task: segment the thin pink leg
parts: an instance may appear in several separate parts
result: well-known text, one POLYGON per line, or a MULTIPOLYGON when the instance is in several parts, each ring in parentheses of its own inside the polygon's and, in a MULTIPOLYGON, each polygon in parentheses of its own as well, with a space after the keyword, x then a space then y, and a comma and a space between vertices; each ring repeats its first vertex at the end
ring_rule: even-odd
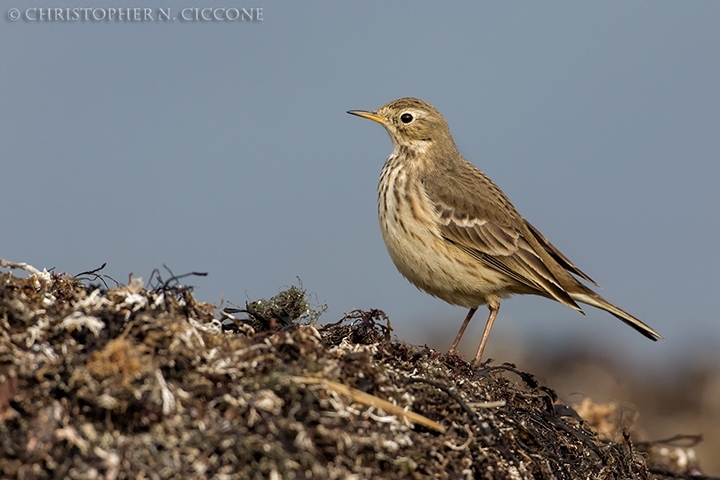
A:
POLYGON ((470 321, 477 309, 478 308, 471 308, 468 313, 454 341, 450 348, 448 353, 454 353, 470 321))
POLYGON ((482 357, 483 352, 488 340, 490 332, 496 317, 499 311, 499 306, 494 308, 489 305, 490 312, 485 328, 482 335, 481 342, 479 346, 476 354, 473 360, 472 365, 476 367, 478 366, 482 357))

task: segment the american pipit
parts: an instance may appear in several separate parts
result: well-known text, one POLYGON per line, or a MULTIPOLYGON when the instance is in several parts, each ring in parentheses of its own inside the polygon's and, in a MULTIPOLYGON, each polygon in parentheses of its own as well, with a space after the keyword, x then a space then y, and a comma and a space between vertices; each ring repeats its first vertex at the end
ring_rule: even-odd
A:
POLYGON ((391 257, 399 272, 420 289, 449 303, 470 309, 450 349, 454 352, 471 318, 480 305, 487 305, 490 312, 473 364, 479 363, 502 299, 514 294, 534 294, 558 301, 584 314, 578 302, 605 310, 652 340, 663 339, 659 334, 643 322, 607 301, 576 279, 574 275, 598 285, 578 268, 520 215, 503 192, 486 176, 459 153, 445 119, 434 107, 419 99, 401 98, 385 105, 375 112, 353 110, 348 113, 378 122, 385 127, 393 143, 393 150, 382 169, 378 187, 378 212, 382 236, 391 257))

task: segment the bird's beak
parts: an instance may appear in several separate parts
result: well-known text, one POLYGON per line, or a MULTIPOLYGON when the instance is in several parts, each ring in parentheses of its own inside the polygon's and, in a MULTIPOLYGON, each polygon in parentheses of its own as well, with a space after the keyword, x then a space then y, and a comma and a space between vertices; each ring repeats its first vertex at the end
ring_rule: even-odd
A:
POLYGON ((374 121, 383 125, 387 122, 386 118, 373 112, 358 110, 351 110, 346 113, 354 115, 374 121))

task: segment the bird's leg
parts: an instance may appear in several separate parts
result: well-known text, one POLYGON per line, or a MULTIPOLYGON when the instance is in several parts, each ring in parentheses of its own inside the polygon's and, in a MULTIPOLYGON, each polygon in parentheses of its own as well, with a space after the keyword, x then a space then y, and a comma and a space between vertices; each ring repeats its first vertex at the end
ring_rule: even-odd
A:
POLYGON ((450 354, 455 352, 458 345, 470 321, 477 309, 478 308, 471 308, 468 313, 455 339, 448 352, 450 354))
POLYGON ((472 363, 473 366, 478 366, 482 357, 483 352, 489 337, 490 332, 496 317, 499 311, 499 304, 495 305, 489 304, 488 307, 490 311, 488 319, 484 330, 482 335, 481 342, 472 363))

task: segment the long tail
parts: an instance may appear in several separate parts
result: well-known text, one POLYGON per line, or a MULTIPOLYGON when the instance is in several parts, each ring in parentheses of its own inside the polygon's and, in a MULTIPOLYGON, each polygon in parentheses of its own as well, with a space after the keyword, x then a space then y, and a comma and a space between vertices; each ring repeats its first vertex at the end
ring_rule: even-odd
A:
POLYGON ((659 340, 665 340, 662 336, 653 329, 638 319, 616 306, 603 299, 600 295, 585 287, 586 292, 578 293, 569 293, 572 299, 578 302, 584 303, 606 311, 613 315, 648 338, 654 341, 659 340))

